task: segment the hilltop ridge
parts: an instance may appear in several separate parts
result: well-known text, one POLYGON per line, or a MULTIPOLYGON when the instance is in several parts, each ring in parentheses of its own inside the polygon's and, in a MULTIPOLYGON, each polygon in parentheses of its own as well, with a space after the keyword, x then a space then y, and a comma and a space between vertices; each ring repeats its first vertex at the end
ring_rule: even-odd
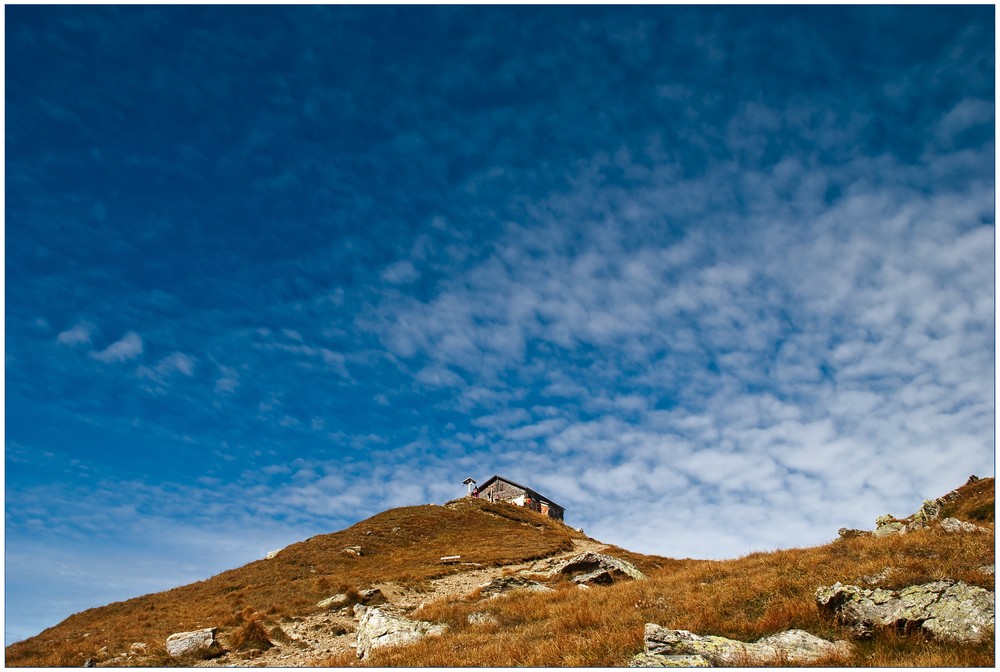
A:
MULTIPOLYGON (((938 517, 959 520, 968 526, 950 531, 938 523, 900 534, 850 533, 823 546, 754 554, 728 561, 682 560, 639 554, 601 543, 562 523, 523 508, 471 498, 388 510, 338 532, 314 536, 258 561, 193 584, 81 612, 31 638, 6 648, 6 663, 11 666, 95 666, 244 665, 512 666, 623 665, 643 649, 644 623, 749 641, 794 628, 831 640, 846 637, 847 630, 822 614, 814 602, 817 588, 840 582, 897 590, 945 577, 993 591, 994 480, 977 479, 938 499, 938 517), (375 650, 361 662, 355 653, 356 633, 367 602, 385 613, 447 627, 445 634, 408 645, 375 650), (633 564, 647 579, 582 589, 575 583, 550 573, 555 562, 585 551, 596 552, 633 564), (170 657, 164 643, 171 633, 217 628, 218 647, 208 659, 170 657), (546 591, 515 590, 498 598, 488 598, 483 586, 499 580, 517 587, 537 584, 546 591)), ((870 642, 856 643, 851 665, 975 665, 993 661, 993 641, 961 645, 883 633, 870 642)), ((909 524, 917 515, 893 520, 909 524)))

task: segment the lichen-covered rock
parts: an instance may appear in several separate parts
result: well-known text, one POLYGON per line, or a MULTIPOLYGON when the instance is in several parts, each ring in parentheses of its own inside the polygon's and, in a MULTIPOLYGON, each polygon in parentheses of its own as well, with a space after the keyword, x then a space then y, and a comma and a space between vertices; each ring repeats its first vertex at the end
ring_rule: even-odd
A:
POLYGON ((939 581, 908 587, 898 592, 881 589, 869 590, 851 585, 836 584, 818 589, 816 595, 817 605, 821 612, 833 618, 837 623, 850 627, 857 638, 869 638, 877 627, 892 627, 901 632, 921 630, 937 639, 960 642, 975 642, 991 635, 993 631, 995 595, 993 591, 955 581, 939 581))
POLYGON ((210 655, 221 651, 215 638, 217 628, 207 628, 201 630, 186 632, 175 633, 169 636, 166 641, 166 652, 173 657, 188 655, 210 655))
POLYGON ((876 530, 872 533, 874 537, 879 537, 901 533, 905 531, 906 523, 898 520, 890 514, 886 514, 876 518, 876 530))
POLYGON ((661 667, 680 668, 703 667, 712 667, 711 663, 703 657, 699 655, 658 655, 646 653, 639 653, 628 663, 628 667, 636 668, 641 667, 661 667))
POLYGON ((871 536, 872 532, 865 530, 854 529, 845 527, 838 530, 838 537, 842 539, 847 539, 865 536, 871 536))
POLYGON ((927 526, 930 522, 939 518, 942 509, 943 503, 940 499, 933 499, 924 501, 919 511, 912 516, 912 524, 923 526, 927 526))
POLYGON ((940 526, 943 531, 950 533, 960 533, 989 532, 988 529, 950 517, 942 520, 940 526))
POLYGON ((538 582, 519 576, 505 576, 494 579, 480 586, 480 592, 483 596, 490 597, 496 597, 515 590, 523 590, 535 592, 554 592, 552 589, 538 582))
POLYGON ((558 575, 571 576, 578 583, 605 585, 620 580, 641 580, 647 578, 636 567, 627 561, 604 554, 588 551, 558 563, 548 574, 552 576, 558 575))
POLYGON ((434 636, 442 634, 448 629, 446 625, 412 620, 392 614, 376 607, 368 607, 361 612, 361 619, 358 625, 356 638, 357 642, 356 649, 358 658, 364 659, 368 657, 372 649, 388 646, 395 646, 413 643, 427 636, 434 636))
POLYGON ((712 635, 701 636, 685 630, 671 630, 649 623, 645 627, 645 642, 646 654, 658 656, 699 656, 714 666, 746 666, 769 665, 780 663, 802 664, 814 662, 828 658, 840 658, 850 654, 851 648, 848 642, 830 642, 800 630, 791 630, 748 643, 712 635))

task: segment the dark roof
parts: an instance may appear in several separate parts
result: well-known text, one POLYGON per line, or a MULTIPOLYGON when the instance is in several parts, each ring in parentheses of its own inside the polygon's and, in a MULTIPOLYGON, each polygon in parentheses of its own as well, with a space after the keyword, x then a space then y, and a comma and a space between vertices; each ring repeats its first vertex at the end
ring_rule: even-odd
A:
POLYGON ((547 502, 547 503, 565 511, 566 508, 556 503, 552 500, 533 489, 515 482, 507 478, 495 474, 479 486, 480 491, 485 490, 487 486, 497 480, 501 480, 509 484, 517 487, 547 502))

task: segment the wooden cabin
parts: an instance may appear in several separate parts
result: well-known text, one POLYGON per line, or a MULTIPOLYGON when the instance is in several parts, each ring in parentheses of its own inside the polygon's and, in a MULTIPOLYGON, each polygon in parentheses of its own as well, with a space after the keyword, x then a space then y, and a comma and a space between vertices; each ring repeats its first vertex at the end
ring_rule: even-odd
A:
POLYGON ((498 475, 494 475, 478 487, 479 497, 496 502, 501 501, 528 508, 559 521, 563 521, 565 509, 554 502, 549 498, 532 489, 514 482, 498 475))

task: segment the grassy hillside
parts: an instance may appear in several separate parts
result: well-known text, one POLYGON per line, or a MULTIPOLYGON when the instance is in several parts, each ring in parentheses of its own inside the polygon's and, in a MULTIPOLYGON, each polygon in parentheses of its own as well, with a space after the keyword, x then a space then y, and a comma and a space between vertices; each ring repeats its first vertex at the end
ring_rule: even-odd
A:
MULTIPOLYGON (((321 599, 349 589, 360 589, 378 582, 393 582, 415 588, 430 579, 462 570, 461 566, 440 564, 441 556, 461 555, 463 561, 497 566, 539 558, 572 548, 572 538, 584 536, 563 524, 516 507, 465 498, 446 506, 429 505, 391 509, 334 534, 320 535, 287 547, 272 559, 257 561, 193 584, 81 612, 31 638, 6 648, 7 666, 79 666, 106 645, 110 650, 127 650, 132 642, 164 643, 170 633, 210 627, 235 625, 248 609, 275 619, 308 611, 321 599), (343 551, 347 546, 362 546, 361 558, 343 551)), ((159 663, 171 662, 161 655, 159 663)))
MULTIPOLYGON (((477 600, 475 595, 453 595, 424 605, 412 617, 450 624, 449 633, 408 647, 375 650, 364 666, 620 666, 642 649, 643 626, 646 622, 749 641, 794 627, 829 639, 846 638, 846 631, 821 618, 813 601, 817 587, 838 582, 870 585, 870 577, 882 575, 879 586, 894 589, 948 577, 992 589, 995 577, 981 568, 994 562, 993 533, 949 534, 934 527, 889 537, 853 536, 820 547, 753 554, 727 561, 675 560, 611 549, 605 552, 633 561, 650 579, 582 590, 563 582, 550 594, 517 593, 497 600, 477 600), (497 622, 472 627, 466 617, 473 612, 490 612, 497 622)), ((544 557, 573 548, 572 540, 584 535, 523 508, 464 498, 445 506, 422 506, 389 510, 338 533, 318 536, 287 548, 273 559, 254 562, 199 583, 83 612, 32 638, 7 648, 7 665, 80 665, 104 646, 125 651, 131 642, 162 643, 171 632, 214 626, 233 632, 252 612, 267 628, 278 623, 279 617, 308 613, 320 598, 387 580, 419 589, 429 580, 464 568, 439 563, 440 556, 461 555, 463 561, 498 566, 544 557), (364 547, 362 558, 343 552, 343 548, 358 545, 364 547)), ((866 666, 993 666, 993 641, 971 646, 943 644, 881 632, 874 640, 858 644, 851 665, 866 666)), ((958 489, 947 501, 943 513, 993 529, 994 480, 983 479, 958 489)), ((352 654, 315 661, 326 666, 362 665, 352 654)), ((161 652, 146 664, 177 664, 161 652)))
MULTIPOLYGON (((448 623, 452 632, 446 637, 427 639, 411 647, 374 651, 366 666, 621 666, 642 649, 643 626, 647 621, 674 628, 750 641, 795 627, 828 639, 848 638, 845 631, 821 617, 813 601, 817 587, 838 582, 869 585, 865 578, 890 570, 880 586, 891 590, 948 577, 994 590, 994 577, 980 568, 994 563, 994 534, 952 534, 933 528, 887 537, 858 536, 811 548, 752 554, 730 561, 673 561, 648 557, 640 563, 650 579, 582 592, 566 584, 556 595, 520 595, 484 603, 460 599, 443 600, 417 611, 415 618, 448 623), (497 625, 486 627, 468 625, 468 614, 484 610, 497 618, 497 625)), ((915 636, 880 633, 873 641, 857 643, 855 656, 848 664, 859 666, 994 666, 994 642, 977 645, 940 644, 915 636)), ((942 513, 993 529, 994 479, 983 479, 959 488, 942 513)), ((322 661, 327 665, 359 665, 348 656, 322 661)))

